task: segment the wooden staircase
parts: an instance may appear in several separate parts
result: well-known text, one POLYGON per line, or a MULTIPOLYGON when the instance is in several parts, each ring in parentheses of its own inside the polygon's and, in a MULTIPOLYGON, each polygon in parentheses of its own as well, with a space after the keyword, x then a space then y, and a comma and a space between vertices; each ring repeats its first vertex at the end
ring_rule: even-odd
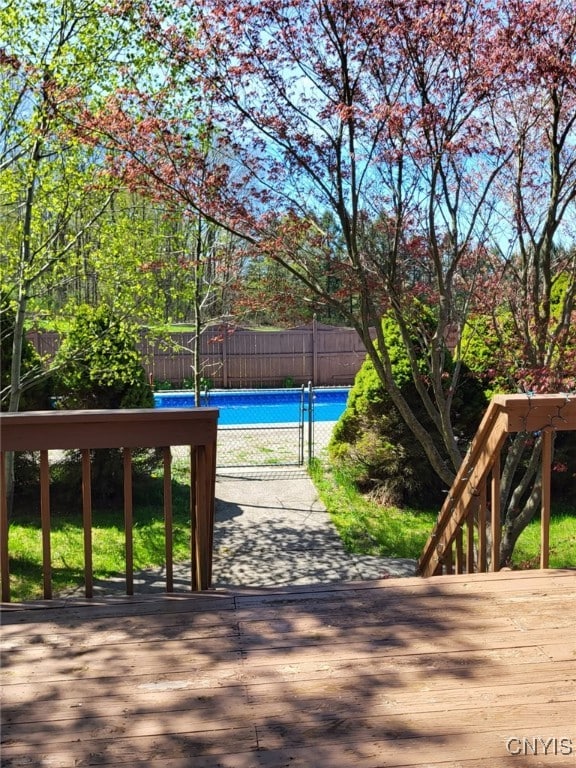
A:
POLYGON ((500 534, 501 530, 500 509, 501 451, 509 435, 519 432, 542 435, 542 507, 541 568, 548 567, 548 534, 551 502, 550 483, 553 449, 553 436, 556 431, 576 430, 576 395, 555 394, 551 395, 498 395, 493 398, 457 474, 419 561, 418 572, 424 577, 448 573, 468 573, 499 569, 500 534), (491 533, 489 543, 487 533, 489 527, 491 533))

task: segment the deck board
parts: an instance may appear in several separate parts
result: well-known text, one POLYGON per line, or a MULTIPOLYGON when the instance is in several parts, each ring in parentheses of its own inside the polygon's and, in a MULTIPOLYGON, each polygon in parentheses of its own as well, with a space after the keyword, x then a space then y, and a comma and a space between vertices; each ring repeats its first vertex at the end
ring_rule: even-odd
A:
POLYGON ((576 766, 576 570, 451 576, 425 580, 415 578, 273 590, 245 590, 167 597, 102 598, 4 607, 2 614, 2 766, 108 766, 166 768, 291 768, 323 766, 330 768, 401 768, 530 768, 540 766, 576 766), (539 754, 508 754, 506 739, 552 739, 548 747, 533 741, 539 754))

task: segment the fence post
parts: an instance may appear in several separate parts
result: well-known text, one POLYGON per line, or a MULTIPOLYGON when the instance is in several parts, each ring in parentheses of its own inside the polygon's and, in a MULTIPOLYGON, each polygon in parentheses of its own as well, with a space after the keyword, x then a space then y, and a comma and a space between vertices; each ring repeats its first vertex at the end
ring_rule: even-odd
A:
POLYGON ((222 355, 222 368, 223 388, 228 389, 228 323, 225 323, 223 330, 222 355))
POLYGON ((311 327, 312 341, 312 385, 314 386, 318 385, 318 359, 317 348, 318 336, 317 317, 314 313, 311 327))
POLYGON ((312 382, 310 380, 308 383, 308 465, 310 465, 314 453, 313 448, 314 432, 313 428, 314 426, 313 399, 314 399, 312 382))

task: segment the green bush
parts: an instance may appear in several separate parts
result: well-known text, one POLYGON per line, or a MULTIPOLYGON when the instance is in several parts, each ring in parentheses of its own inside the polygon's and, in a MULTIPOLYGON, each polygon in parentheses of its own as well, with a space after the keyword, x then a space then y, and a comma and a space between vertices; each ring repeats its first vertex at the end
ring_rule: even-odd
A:
POLYGON ((78 308, 75 321, 63 341, 56 358, 58 368, 57 387, 59 407, 68 409, 81 408, 142 408, 154 406, 153 391, 147 381, 146 375, 137 346, 138 330, 125 321, 115 318, 107 306, 95 308, 84 304, 78 308))
POLYGON ((515 366, 510 364, 502 353, 503 348, 507 351, 507 355, 520 359, 520 353, 512 354, 512 350, 517 346, 514 342, 514 332, 512 316, 502 313, 497 317, 498 333, 494 321, 491 317, 479 315, 470 318, 464 327, 462 335, 460 350, 461 359, 466 365, 481 381, 488 398, 497 393, 514 393, 519 390, 514 380, 515 366))
MULTIPOLYGON (((336 426, 329 447, 329 454, 334 463, 350 472, 360 488, 386 505, 427 508, 442 501, 446 490, 430 463, 419 443, 404 422, 380 380, 370 359, 367 359, 358 373, 348 398, 346 409, 336 426)), ((437 434, 440 445, 441 439, 422 404, 413 382, 409 362, 398 326, 390 317, 383 319, 383 330, 391 360, 394 379, 418 419, 431 434, 437 434)), ((463 445, 472 438, 486 406, 486 401, 480 382, 463 366, 453 408, 455 429, 463 445)), ((446 372, 451 374, 453 363, 447 352, 446 357, 446 372)), ((421 355, 421 369, 423 376, 425 369, 424 351, 421 355)), ((419 348, 416 334, 413 341, 419 348)))
MULTIPOLYGON (((137 347, 138 329, 124 321, 115 318, 106 306, 98 307, 80 306, 75 321, 63 341, 55 361, 58 368, 57 385, 58 407, 62 409, 93 409, 154 408, 153 390, 148 383, 137 347)), ((123 485, 123 472, 121 452, 116 449, 100 449, 92 452, 91 468, 93 493, 98 502, 109 502, 121 497, 123 485)), ((58 466, 54 471, 55 493, 66 502, 78 498, 81 479, 79 451, 69 451, 65 462, 58 466)), ((147 475, 157 463, 156 451, 139 450, 134 452, 135 474, 147 475)))

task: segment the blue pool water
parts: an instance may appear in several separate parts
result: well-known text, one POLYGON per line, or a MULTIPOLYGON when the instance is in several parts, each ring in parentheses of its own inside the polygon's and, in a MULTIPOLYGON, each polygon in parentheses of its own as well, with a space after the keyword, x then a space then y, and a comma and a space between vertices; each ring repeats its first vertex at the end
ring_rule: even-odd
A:
MULTIPOLYGON (((289 389, 243 390, 212 390, 202 397, 202 405, 220 409, 219 425, 272 424, 298 423, 300 418, 302 389, 289 389)), ((345 408, 349 387, 319 387, 312 390, 312 399, 314 421, 337 421, 345 408)), ((194 407, 194 398, 192 393, 184 391, 154 393, 155 408, 183 408, 194 407)), ((309 391, 305 390, 303 395, 305 411, 304 420, 308 420, 309 391)))

